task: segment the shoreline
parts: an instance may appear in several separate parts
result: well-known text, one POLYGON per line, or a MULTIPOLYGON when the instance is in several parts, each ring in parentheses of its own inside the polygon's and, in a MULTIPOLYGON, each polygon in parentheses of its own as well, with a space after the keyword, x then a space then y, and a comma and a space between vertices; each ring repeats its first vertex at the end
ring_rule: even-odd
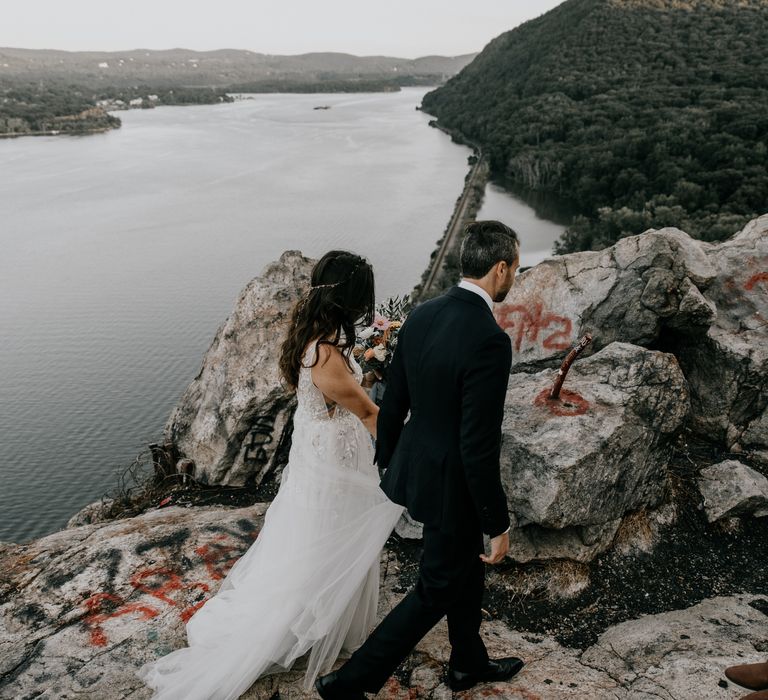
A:
POLYGON ((424 301, 440 293, 457 281, 458 269, 455 257, 460 240, 459 236, 467 222, 474 220, 482 205, 486 186, 489 180, 490 173, 486 158, 477 144, 472 143, 459 134, 442 126, 435 120, 430 120, 429 126, 437 129, 450 136, 452 142, 472 148, 473 152, 468 159, 470 169, 466 175, 462 191, 457 199, 452 213, 442 237, 437 242, 437 246, 431 254, 429 263, 423 273, 420 281, 414 288, 411 294, 412 299, 417 302, 424 301))
MULTIPOLYGON (((408 86, 396 85, 367 90, 354 89, 353 87, 328 90, 306 89, 288 89, 280 90, 270 89, 251 91, 234 90, 225 94, 232 99, 206 102, 153 102, 150 108, 165 107, 181 107, 202 106, 233 103, 253 99, 242 95, 314 95, 323 96, 340 94, 349 95, 369 93, 378 94, 388 94, 402 92, 404 88, 415 87, 436 88, 440 85, 418 85, 408 86)), ((87 135, 106 132, 121 127, 118 125, 106 127, 73 131, 57 130, 19 132, 0 132, 0 139, 32 136, 87 135)), ((148 109, 143 105, 113 104, 107 105, 94 105, 94 109, 100 107, 109 113, 143 109, 148 109)), ((57 118, 68 118, 77 115, 65 115, 57 118)), ((457 137, 453 137, 454 141, 458 143, 457 137)))
POLYGON ((8 133, 0 133, 0 139, 5 139, 18 138, 28 136, 56 136, 69 135, 73 136, 103 133, 120 128, 120 124, 116 126, 104 127, 91 129, 75 130, 70 131, 64 130, 32 131, 28 132, 8 133))

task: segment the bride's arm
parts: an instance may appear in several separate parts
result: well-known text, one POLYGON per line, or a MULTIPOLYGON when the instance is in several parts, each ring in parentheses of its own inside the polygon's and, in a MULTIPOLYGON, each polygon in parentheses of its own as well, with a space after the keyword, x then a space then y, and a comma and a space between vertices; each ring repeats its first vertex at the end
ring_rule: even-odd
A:
POLYGON ((332 345, 322 344, 318 347, 319 355, 318 363, 310 370, 313 382, 324 395, 357 415, 375 439, 376 435, 376 425, 379 409, 358 382, 354 374, 350 370, 339 349, 332 345))

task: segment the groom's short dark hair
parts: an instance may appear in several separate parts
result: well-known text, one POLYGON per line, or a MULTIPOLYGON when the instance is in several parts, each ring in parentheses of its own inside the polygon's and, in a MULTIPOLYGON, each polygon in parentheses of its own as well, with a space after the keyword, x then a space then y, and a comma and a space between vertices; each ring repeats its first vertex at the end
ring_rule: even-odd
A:
POLYGON ((461 276, 477 279, 484 277, 493 266, 503 259, 510 266, 519 258, 519 240, 515 231, 501 222, 493 220, 474 221, 466 225, 460 251, 461 276))

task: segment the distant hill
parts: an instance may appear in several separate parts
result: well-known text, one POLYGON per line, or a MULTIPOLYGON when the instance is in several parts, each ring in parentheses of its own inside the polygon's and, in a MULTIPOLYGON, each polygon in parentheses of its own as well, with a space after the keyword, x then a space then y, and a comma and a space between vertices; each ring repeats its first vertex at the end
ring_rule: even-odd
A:
POLYGON ((377 56, 361 57, 339 53, 315 53, 293 56, 277 56, 232 49, 204 52, 176 49, 157 51, 139 49, 122 52, 75 52, 10 48, 0 48, 0 137, 46 133, 83 133, 118 127, 121 121, 105 111, 135 106, 203 104, 229 101, 228 92, 366 92, 399 90, 403 85, 439 85, 471 62, 476 54, 454 57, 429 56, 416 59, 403 59, 377 56))
POLYGON ((157 86, 180 85, 192 87, 225 87, 235 84, 254 83, 277 80, 302 82, 353 79, 429 78, 434 85, 449 78, 471 62, 476 54, 453 57, 430 56, 416 59, 406 59, 377 56, 360 57, 341 53, 314 53, 292 56, 268 55, 245 50, 225 49, 205 52, 177 49, 155 51, 141 49, 119 52, 75 52, 10 48, 0 48, 0 84, 4 79, 16 81, 63 79, 77 83, 118 86, 142 82, 157 86))
POLYGON ((425 96, 423 108, 437 117, 440 124, 480 144, 490 157, 492 170, 530 188, 555 192, 570 199, 581 210, 559 248, 563 251, 604 247, 620 237, 671 224, 707 240, 724 238, 768 207, 768 0, 568 0, 550 12, 494 39, 471 64, 441 87, 425 96))

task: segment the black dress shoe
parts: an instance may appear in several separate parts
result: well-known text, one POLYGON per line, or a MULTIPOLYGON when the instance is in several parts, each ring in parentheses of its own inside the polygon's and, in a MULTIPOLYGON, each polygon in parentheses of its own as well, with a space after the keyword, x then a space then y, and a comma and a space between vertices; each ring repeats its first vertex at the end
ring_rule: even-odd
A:
POLYGON ((337 673, 332 671, 331 673, 320 677, 315 681, 315 687, 318 693, 323 700, 365 700, 364 693, 357 691, 350 691, 340 688, 337 673))
POLYGON ((513 656, 496 660, 489 660, 487 667, 479 672, 467 673, 448 668, 448 684, 452 691, 459 691, 468 689, 480 682, 491 682, 508 680, 520 671, 525 663, 520 659, 513 656))

